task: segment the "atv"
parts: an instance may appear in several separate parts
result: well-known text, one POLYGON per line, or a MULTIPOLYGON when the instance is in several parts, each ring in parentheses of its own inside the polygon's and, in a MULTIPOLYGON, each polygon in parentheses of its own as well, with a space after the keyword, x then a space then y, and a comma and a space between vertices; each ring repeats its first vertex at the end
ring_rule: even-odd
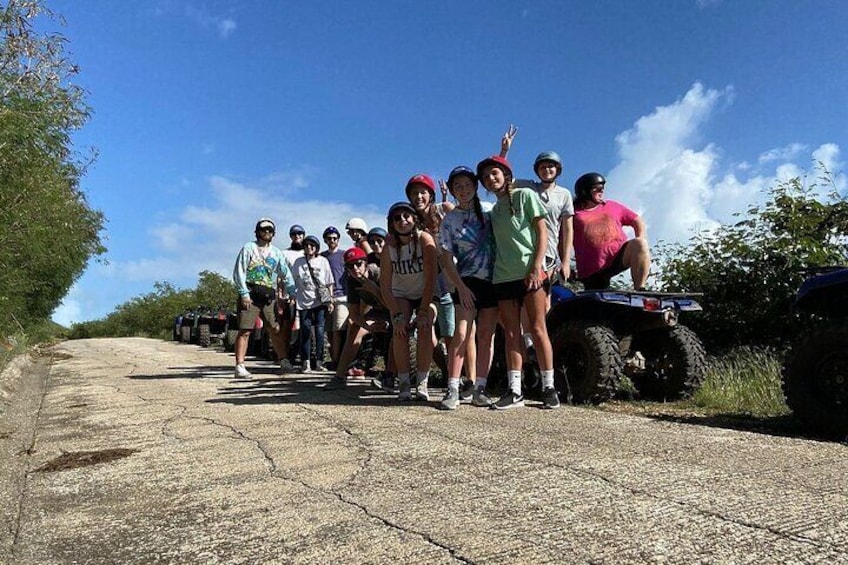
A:
POLYGON ((213 340, 223 342, 226 338, 228 327, 228 313, 224 307, 220 307, 216 310, 203 308, 199 317, 197 325, 198 339, 198 344, 202 347, 209 347, 213 340))
POLYGON ((693 331, 678 322, 680 313, 702 310, 694 294, 610 289, 575 292, 557 282, 552 285, 552 306, 546 319, 553 351, 556 387, 562 397, 570 403, 599 403, 612 397, 625 386, 624 377, 628 377, 642 398, 673 399, 691 395, 703 380, 707 366, 705 350, 700 340, 693 331))
POLYGON ((795 341, 784 363, 782 385, 787 404, 797 419, 813 430, 831 436, 843 438, 848 434, 848 268, 840 267, 817 269, 799 288, 792 310, 805 320, 807 327, 795 341))

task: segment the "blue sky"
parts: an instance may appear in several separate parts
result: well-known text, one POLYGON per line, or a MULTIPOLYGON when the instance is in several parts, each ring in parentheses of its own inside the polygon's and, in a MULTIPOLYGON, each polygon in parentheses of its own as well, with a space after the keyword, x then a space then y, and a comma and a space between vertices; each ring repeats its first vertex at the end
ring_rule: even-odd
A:
POLYGON ((67 51, 82 70, 74 81, 87 89, 94 116, 74 137, 79 151, 95 146, 100 155, 81 183, 92 205, 106 214, 107 264, 92 262, 53 317, 62 324, 103 317, 131 297, 151 291, 155 280, 191 288, 204 268, 229 276, 237 252, 261 215, 277 221, 281 248, 288 245, 287 226, 299 222, 312 234, 359 215, 371 225, 383 224, 387 206, 402 198, 406 180, 418 171, 442 178, 457 164, 471 164, 498 150, 501 135, 510 122, 520 127, 510 159, 519 176, 532 176, 532 159, 541 150, 557 150, 565 160, 561 184, 569 187, 580 174, 594 169, 608 176, 608 197, 626 203, 645 216, 650 240, 680 241, 747 208, 773 181, 807 172, 817 160, 835 172, 838 189, 848 191, 844 170, 848 125, 848 4, 841 0, 799 1, 710 0, 640 1, 389 1, 333 2, 150 0, 146 1, 48 0, 49 7, 66 18, 67 51))

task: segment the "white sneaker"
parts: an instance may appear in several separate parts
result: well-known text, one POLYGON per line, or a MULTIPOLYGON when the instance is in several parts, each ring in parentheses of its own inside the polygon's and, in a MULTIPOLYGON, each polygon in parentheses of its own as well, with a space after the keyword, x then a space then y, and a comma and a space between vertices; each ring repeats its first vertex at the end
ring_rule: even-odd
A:
POLYGON ((284 359, 280 361, 280 373, 283 374, 290 373, 295 371, 295 369, 288 359, 284 359))
POLYGON ((247 370, 244 364, 237 364, 235 367, 235 377, 240 378, 250 378, 252 374, 247 370))
POLYGON ((311 373, 312 371, 311 367, 310 369, 310 364, 309 362, 305 362, 302 367, 301 373, 311 373))

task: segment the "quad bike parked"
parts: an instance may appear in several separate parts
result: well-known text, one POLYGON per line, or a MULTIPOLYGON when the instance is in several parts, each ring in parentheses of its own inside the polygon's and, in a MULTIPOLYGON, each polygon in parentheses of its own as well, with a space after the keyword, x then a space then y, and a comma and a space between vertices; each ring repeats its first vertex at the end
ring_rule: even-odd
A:
POLYGON ((553 350, 556 387, 562 398, 571 403, 600 402, 611 398, 619 389, 624 376, 628 376, 642 397, 672 399, 690 395, 702 382, 706 369, 706 354, 701 341, 693 331, 677 322, 681 313, 703 310, 692 294, 608 289, 574 292, 556 282, 552 288, 552 307, 546 319, 553 350))
POLYGON ((808 427, 818 432, 841 438, 848 436, 848 268, 840 267, 819 270, 802 284, 796 295, 793 310, 808 322, 807 327, 794 343, 784 365, 782 385, 786 401, 795 416, 808 427))
POLYGON ((199 316, 196 310, 188 310, 181 317, 179 330, 180 336, 179 341, 183 343, 197 343, 197 323, 199 316))
POLYGON ((202 347, 209 347, 214 339, 223 343, 226 337, 228 328, 228 313, 224 307, 220 307, 216 310, 202 308, 197 324, 198 340, 198 344, 202 347))

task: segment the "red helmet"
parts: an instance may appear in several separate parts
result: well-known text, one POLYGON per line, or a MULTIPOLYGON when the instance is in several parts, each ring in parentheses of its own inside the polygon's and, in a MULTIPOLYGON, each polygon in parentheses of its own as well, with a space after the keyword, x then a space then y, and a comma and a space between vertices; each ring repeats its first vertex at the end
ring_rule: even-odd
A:
POLYGON ((357 247, 353 247, 344 252, 343 259, 345 264, 350 264, 360 260, 367 259, 367 255, 361 248, 357 247))
POLYGON ((503 169, 505 173, 512 177, 512 167, 506 158, 495 155, 484 159, 477 164, 476 171, 478 179, 483 177, 482 173, 484 168, 491 165, 497 166, 503 169))
POLYGON ((423 185, 431 194, 431 200, 435 199, 436 184, 434 180, 429 176, 425 174, 417 174, 410 178, 406 185, 405 192, 409 199, 409 194, 410 188, 416 185, 423 185))

